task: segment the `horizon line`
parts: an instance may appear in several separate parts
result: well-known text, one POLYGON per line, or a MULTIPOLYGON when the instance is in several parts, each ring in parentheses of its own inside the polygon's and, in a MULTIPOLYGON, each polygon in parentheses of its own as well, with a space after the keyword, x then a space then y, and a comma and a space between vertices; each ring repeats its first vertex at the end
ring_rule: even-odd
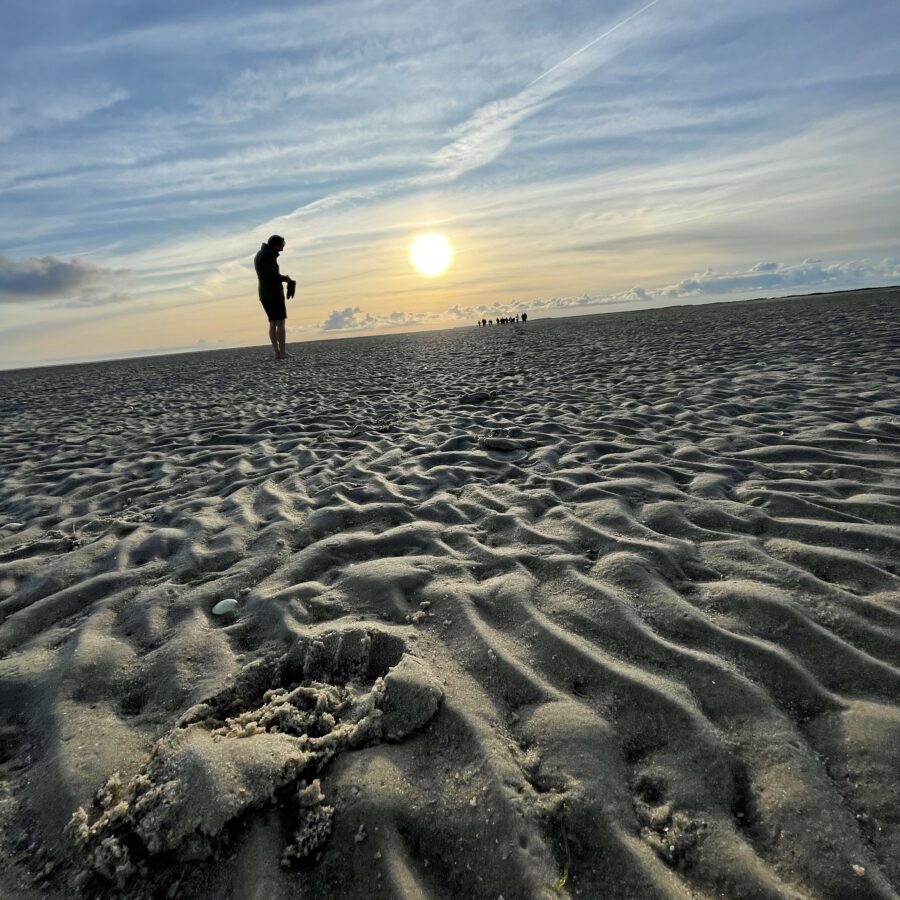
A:
MULTIPOLYGON (((713 299, 696 302, 677 302, 656 306, 625 310, 612 309, 576 314, 533 317, 529 312, 529 323, 533 322, 618 314, 637 314, 682 307, 724 305, 770 301, 779 301, 820 296, 827 297, 842 294, 892 290, 900 290, 900 284, 885 285, 791 294, 732 299, 713 299)), ((122 362, 128 360, 153 359, 164 357, 248 349, 256 347, 269 348, 270 344, 258 343, 239 344, 241 345, 173 348, 164 348, 157 353, 147 349, 115 356, 104 356, 93 358, 64 358, 28 365, 5 368, 0 363, 0 375, 12 373, 62 367, 122 362)), ((478 326, 470 323, 457 325, 404 331, 337 335, 333 337, 322 336, 306 340, 289 341, 287 345, 368 338, 372 338, 446 331, 478 326)))

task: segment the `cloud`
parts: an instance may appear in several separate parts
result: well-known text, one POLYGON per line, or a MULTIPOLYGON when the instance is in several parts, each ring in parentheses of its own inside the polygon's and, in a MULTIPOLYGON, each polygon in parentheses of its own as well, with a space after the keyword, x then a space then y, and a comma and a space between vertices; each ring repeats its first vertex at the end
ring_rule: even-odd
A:
POLYGON ((446 311, 448 316, 461 319, 476 318, 480 315, 508 315, 526 311, 566 311, 582 308, 634 304, 661 305, 660 301, 702 297, 727 297, 731 295, 803 293, 823 289, 830 291, 900 283, 900 259, 889 258, 873 264, 865 260, 846 261, 827 265, 820 259, 807 259, 798 264, 782 265, 776 262, 760 262, 743 271, 719 273, 709 269, 673 284, 657 288, 634 287, 618 293, 602 295, 582 295, 510 301, 472 307, 455 305, 446 311))
POLYGON ((782 291, 787 289, 827 287, 834 290, 866 284, 895 282, 900 280, 900 261, 888 259, 872 264, 865 260, 843 262, 825 266, 822 260, 806 259, 801 263, 785 267, 771 262, 757 264, 747 271, 740 272, 718 273, 708 270, 662 289, 656 295, 666 297, 685 297, 709 294, 721 295, 752 291, 782 291))
POLYGON ((26 83, 14 85, 16 89, 0 96, 0 141, 5 141, 19 135, 48 129, 77 122, 127 99, 129 95, 124 90, 106 85, 84 85, 76 89, 69 88, 32 86, 26 83))
POLYGON ((582 59, 581 55, 655 5, 659 0, 652 1, 604 31, 587 44, 546 70, 523 89, 508 98, 492 102, 478 109, 469 119, 456 129, 456 138, 433 155, 432 164, 440 172, 436 178, 423 178, 423 183, 433 180, 454 180, 465 173, 490 163, 504 153, 511 142, 514 129, 518 124, 541 110, 551 98, 583 77, 586 73, 612 58, 625 47, 623 43, 609 49, 606 54, 582 59))
POLYGON ((298 218, 354 202, 375 200, 411 189, 427 188, 453 182, 470 172, 485 166, 502 156, 510 146, 517 126, 543 110, 554 97, 624 50, 628 39, 617 35, 618 41, 610 41, 604 53, 585 53, 657 4, 659 0, 652 1, 605 30, 600 35, 541 74, 522 89, 503 98, 493 100, 477 108, 463 121, 448 132, 447 136, 450 140, 429 156, 426 171, 378 182, 373 185, 339 191, 294 210, 288 218, 298 218))
POLYGON ((340 310, 333 310, 322 324, 321 329, 325 331, 367 330, 416 326, 435 318, 432 314, 422 313, 412 313, 404 311, 396 311, 386 315, 375 316, 365 312, 359 307, 347 307, 340 310))
POLYGON ((560 62, 556 64, 533 80, 528 86, 529 87, 548 77, 557 70, 569 64, 579 56, 591 48, 600 41, 627 24, 632 20, 657 4, 660 0, 652 0, 650 2, 606 30, 560 62))
POLYGON ((71 308, 91 308, 130 303, 134 299, 131 294, 119 291, 99 291, 79 295, 71 299, 62 301, 57 305, 71 308))
POLYGON ((32 257, 17 261, 5 256, 0 256, 0 302, 12 303, 54 300, 65 306, 95 306, 121 302, 129 299, 127 295, 113 288, 112 283, 127 274, 121 270, 112 270, 78 259, 65 260, 54 256, 32 257))

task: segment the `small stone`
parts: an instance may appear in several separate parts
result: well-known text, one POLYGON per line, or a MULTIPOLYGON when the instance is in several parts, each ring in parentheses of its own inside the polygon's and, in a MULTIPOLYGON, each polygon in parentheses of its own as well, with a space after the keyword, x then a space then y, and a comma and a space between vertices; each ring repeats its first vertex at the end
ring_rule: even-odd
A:
POLYGON ((864 877, 866 869, 862 866, 857 864, 853 864, 852 868, 855 874, 859 877, 864 877))
POLYGON ((213 615, 224 615, 232 612, 238 607, 238 601, 233 598, 226 598, 215 604, 211 610, 213 615))
POLYGON ((367 835, 365 826, 362 822, 354 836, 354 843, 360 843, 366 839, 367 835))
POLYGON ((431 602, 426 600, 419 603, 419 605, 420 609, 424 610, 428 610, 431 606, 431 602))

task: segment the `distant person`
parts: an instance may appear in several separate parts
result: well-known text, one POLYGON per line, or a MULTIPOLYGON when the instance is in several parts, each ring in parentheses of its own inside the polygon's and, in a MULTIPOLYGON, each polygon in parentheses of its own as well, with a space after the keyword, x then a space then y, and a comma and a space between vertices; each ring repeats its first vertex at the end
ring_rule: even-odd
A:
POLYGON ((272 235, 266 243, 262 244, 254 259, 254 264, 259 283, 258 287, 259 299, 269 320, 269 337, 274 350, 276 360, 282 360, 287 358, 285 347, 285 329, 286 311, 284 291, 282 286, 285 282, 288 286, 288 296, 293 297, 296 284, 291 278, 280 273, 277 258, 284 249, 286 241, 282 236, 272 235))
POLYGON ((526 311, 521 314, 521 318, 523 323, 527 322, 528 316, 526 311))

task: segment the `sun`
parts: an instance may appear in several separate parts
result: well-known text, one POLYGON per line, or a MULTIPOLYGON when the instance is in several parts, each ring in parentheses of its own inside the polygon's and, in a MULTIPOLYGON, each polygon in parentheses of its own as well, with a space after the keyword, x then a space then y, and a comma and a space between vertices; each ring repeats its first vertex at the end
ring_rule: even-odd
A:
POLYGON ((438 233, 427 233, 416 238, 410 246, 409 254, 412 264, 419 272, 427 277, 435 277, 442 274, 449 267, 453 254, 453 249, 446 237, 438 233))

